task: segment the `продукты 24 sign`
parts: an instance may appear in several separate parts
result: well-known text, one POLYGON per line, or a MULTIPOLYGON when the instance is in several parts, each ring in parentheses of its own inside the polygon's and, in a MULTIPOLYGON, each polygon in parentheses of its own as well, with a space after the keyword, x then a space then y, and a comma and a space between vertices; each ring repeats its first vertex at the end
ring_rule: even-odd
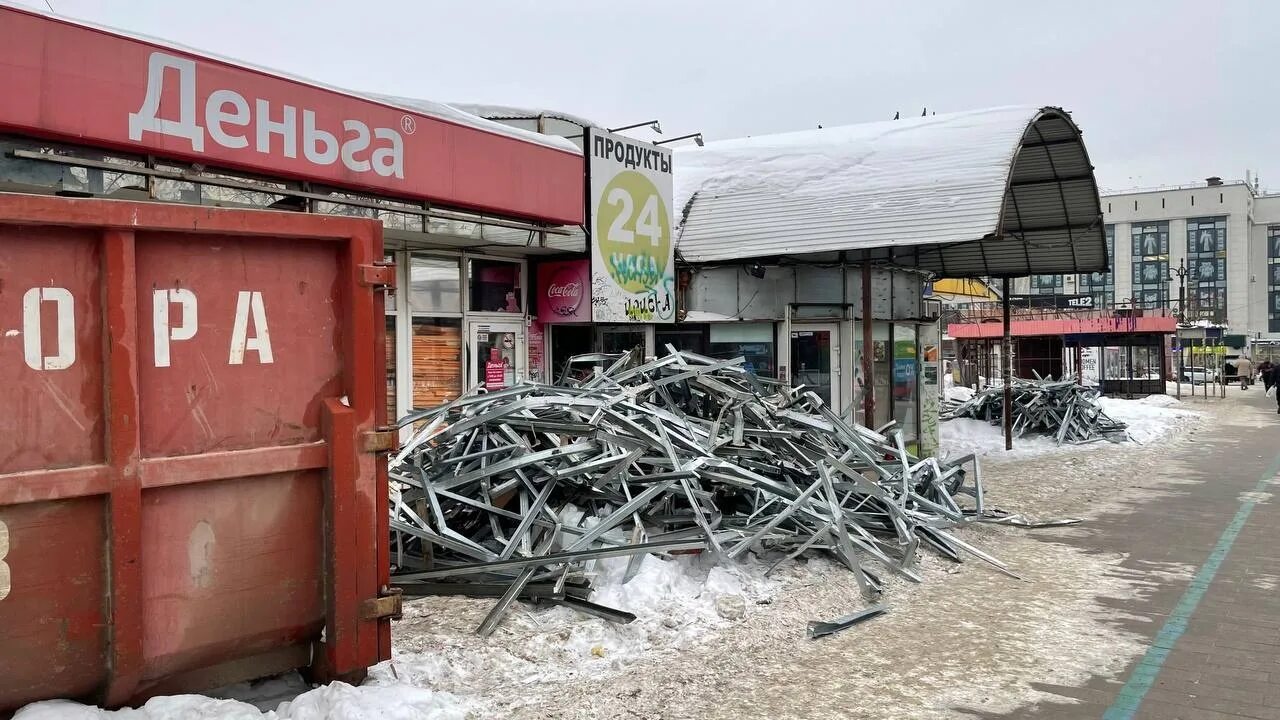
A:
POLYGON ((674 244, 671 219, 672 187, 671 152, 658 146, 593 128, 587 135, 585 148, 589 171, 589 198, 592 259, 592 320, 596 322, 669 322, 674 320, 676 308, 675 287, 674 244))

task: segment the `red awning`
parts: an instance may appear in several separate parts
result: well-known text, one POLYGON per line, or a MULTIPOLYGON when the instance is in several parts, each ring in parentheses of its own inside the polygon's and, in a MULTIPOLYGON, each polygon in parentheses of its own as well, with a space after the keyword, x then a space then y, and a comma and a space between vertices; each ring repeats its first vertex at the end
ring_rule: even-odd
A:
MULTIPOLYGON (((1032 320, 1016 320, 1011 322, 1011 335, 1015 337, 1052 336, 1083 334, 1175 333, 1177 319, 1169 316, 1142 316, 1138 317, 1109 317, 1032 320)), ((998 322, 951 324, 947 326, 947 334, 954 339, 977 339, 1000 338, 1003 334, 1003 324, 998 322)))
POLYGON ((566 141, 529 135, 433 103, 380 98, 334 88, 194 52, 156 40, 131 36, 27 10, 0 6, 0 76, 4 77, 4 92, 0 94, 0 130, 51 139, 357 190, 555 224, 576 225, 584 220, 583 156, 566 141))

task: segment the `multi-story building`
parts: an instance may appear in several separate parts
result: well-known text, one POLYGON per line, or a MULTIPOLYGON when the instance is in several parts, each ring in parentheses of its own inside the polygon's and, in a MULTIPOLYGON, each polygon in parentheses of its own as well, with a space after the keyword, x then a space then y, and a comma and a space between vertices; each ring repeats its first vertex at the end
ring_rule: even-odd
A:
POLYGON ((1247 182, 1224 183, 1212 177, 1205 184, 1103 195, 1102 204, 1112 272, 1083 275, 1046 275, 1020 279, 1014 285, 1015 292, 1025 294, 1092 295, 1095 308, 1168 308, 1191 322, 1202 320, 1227 325, 1229 332, 1257 337, 1280 338, 1280 195, 1263 194, 1247 182))

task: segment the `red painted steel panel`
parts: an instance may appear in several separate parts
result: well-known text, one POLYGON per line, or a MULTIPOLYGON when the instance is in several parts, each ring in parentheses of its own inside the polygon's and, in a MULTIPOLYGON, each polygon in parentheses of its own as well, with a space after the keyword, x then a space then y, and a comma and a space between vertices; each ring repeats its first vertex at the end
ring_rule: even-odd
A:
MULTIPOLYGON (((23 133, 244 170, 270 176, 290 177, 560 224, 577 225, 583 221, 583 155, 414 112, 165 45, 14 8, 0 7, 0 77, 5 77, 5 92, 0 95, 0 127, 23 133), (218 127, 243 140, 225 144, 206 131, 199 149, 187 138, 150 132, 130 134, 129 114, 140 111, 147 96, 149 63, 156 52, 180 62, 193 62, 194 87, 188 119, 206 127, 206 103, 213 91, 230 90, 244 99, 247 123, 225 122, 218 127), (314 112, 314 127, 335 136, 338 143, 356 135, 344 130, 344 121, 362 122, 370 133, 381 127, 399 135, 403 148, 402 176, 350 169, 335 147, 330 158, 303 150, 303 112, 314 112), (281 121, 285 106, 294 107, 297 142, 287 155, 280 135, 271 136, 270 152, 257 151, 257 99, 268 103, 270 120, 281 121)), ((182 121, 178 69, 174 66, 162 71, 164 88, 156 118, 182 121)), ((351 157, 368 163, 374 150, 389 143, 366 134, 365 149, 351 157)), ((213 103, 214 108, 234 115, 234 105, 213 103)))
POLYGON ((181 455, 313 441, 319 437, 321 397, 342 397, 340 332, 341 290, 338 286, 338 249, 331 244, 265 242, 255 238, 140 233, 137 244, 138 286, 149 296, 138 304, 142 438, 143 457, 181 455), (166 302, 170 322, 167 334, 156 329, 154 294, 174 287, 194 294, 195 332, 188 340, 165 337, 182 330, 184 306, 182 302, 166 302), (256 324, 253 294, 245 302, 244 293, 259 293, 268 346, 242 351, 239 364, 229 364, 238 313, 244 319, 243 336, 247 341, 263 332, 256 324), (157 342, 167 346, 168 366, 157 367, 157 342))
POLYGON ((43 343, 38 356, 4 337, 0 378, 17 391, 0 396, 0 648, 0 711, 44 697, 79 697, 114 705, 283 670, 310 659, 320 676, 358 677, 366 667, 390 655, 389 622, 359 617, 360 606, 388 583, 385 469, 359 440, 385 420, 385 384, 379 361, 385 328, 382 296, 360 282, 361 267, 382 258, 380 227, 376 222, 298 214, 0 194, 0 329, 17 328, 21 340, 37 329, 43 343), (21 301, 29 286, 38 289, 33 310, 24 313, 21 301))
POLYGON ((0 672, 0 709, 50 697, 90 697, 107 679, 108 623, 106 613, 107 576, 103 555, 106 539, 104 498, 97 497, 0 506, 0 520, 7 528, 10 548, 0 561, 8 565, 12 588, 0 604, 0 672))
POLYGON ((315 638, 324 625, 323 554, 323 479, 319 472, 300 472, 149 490, 144 493, 142 516, 143 613, 147 619, 143 633, 144 682, 222 662, 229 656, 248 656, 315 638))
MULTIPOLYGON (((1010 325, 1011 336, 1018 337, 1047 336, 1077 334, 1172 333, 1176 331, 1176 317, 1140 316, 1136 317, 1108 317, 1013 321, 1010 325)), ((1003 327, 999 322, 985 323, 948 324, 947 335, 957 339, 978 339, 1002 337, 1003 327)))
POLYGON ((0 434, 0 467, 6 472, 75 466, 103 462, 103 369, 101 361, 102 338, 100 269, 101 263, 97 238, 89 230, 0 226, 0 317, 0 387, 4 388, 5 408, 22 422, 9 422, 0 434), (59 314, 68 300, 71 304, 74 347, 63 348, 59 336, 59 314), (69 368, 62 370, 35 369, 68 359, 66 349, 75 351, 69 368), (29 328, 25 320, 24 308, 38 311, 39 322, 29 328), (36 357, 26 358, 28 346, 39 349, 36 357), (38 341, 31 336, 38 326, 38 341))

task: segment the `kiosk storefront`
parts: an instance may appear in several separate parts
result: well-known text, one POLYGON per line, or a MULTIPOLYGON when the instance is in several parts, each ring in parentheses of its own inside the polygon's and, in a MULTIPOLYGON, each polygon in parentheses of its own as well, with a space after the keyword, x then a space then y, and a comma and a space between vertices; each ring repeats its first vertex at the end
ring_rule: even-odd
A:
POLYGON ((8 69, 8 92, 0 96, 0 190, 290 211, 381 219, 388 261, 396 265, 396 289, 386 304, 389 415, 445 401, 472 385, 516 382, 530 375, 528 357, 539 350, 528 310, 529 258, 585 252, 583 151, 570 141, 493 122, 432 101, 348 91, 41 12, 0 5, 0 65, 8 69))

